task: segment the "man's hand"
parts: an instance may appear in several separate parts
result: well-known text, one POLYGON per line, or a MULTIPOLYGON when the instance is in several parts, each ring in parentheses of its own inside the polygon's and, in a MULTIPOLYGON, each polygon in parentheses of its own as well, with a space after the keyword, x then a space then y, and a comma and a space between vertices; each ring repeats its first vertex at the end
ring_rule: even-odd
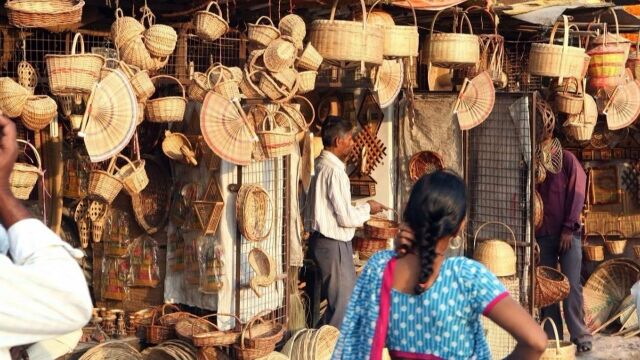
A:
POLYGON ((564 253, 570 249, 572 245, 573 237, 573 232, 569 230, 563 230, 561 235, 559 247, 559 251, 561 254, 564 253))
POLYGON ((415 236, 412 230, 408 225, 404 223, 400 225, 399 231, 397 235, 394 240, 394 248, 400 258, 408 253, 413 252, 415 244, 415 236))
POLYGON ((388 209, 387 207, 378 202, 374 200, 370 200, 367 202, 370 206, 370 214, 376 214, 381 212, 384 210, 388 209))
POLYGON ((18 155, 18 148, 16 140, 16 128, 14 123, 8 118, 0 114, 0 191, 9 191, 10 189, 9 179, 18 155))

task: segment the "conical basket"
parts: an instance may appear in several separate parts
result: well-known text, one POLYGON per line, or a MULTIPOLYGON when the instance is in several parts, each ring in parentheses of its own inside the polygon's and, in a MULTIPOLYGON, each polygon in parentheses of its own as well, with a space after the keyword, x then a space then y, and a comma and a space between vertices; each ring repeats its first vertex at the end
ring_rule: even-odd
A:
MULTIPOLYGON (((492 239, 479 242, 475 247, 473 258, 484 265, 493 273, 497 276, 511 276, 516 274, 516 257, 515 252, 511 245, 506 240, 498 239, 492 239)), ((490 224, 496 224, 505 227, 511 235, 511 241, 515 246, 516 238, 510 227, 503 223, 499 222, 487 222, 478 228, 474 236, 474 244, 476 244, 477 237, 483 227, 490 224)))
POLYGON ((14 118, 19 116, 22 112, 27 100, 30 95, 27 89, 26 89, 9 77, 2 77, 0 80, 0 111, 6 116, 14 118))

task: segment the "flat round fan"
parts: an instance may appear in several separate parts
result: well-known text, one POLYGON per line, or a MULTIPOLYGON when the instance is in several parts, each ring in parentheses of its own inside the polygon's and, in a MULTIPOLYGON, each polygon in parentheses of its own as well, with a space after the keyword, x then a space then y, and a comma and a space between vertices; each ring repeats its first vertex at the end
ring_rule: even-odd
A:
POLYGON ((630 293, 631 288, 637 280, 640 272, 637 267, 626 262, 614 260, 610 260, 602 264, 594 271, 585 284, 583 290, 585 317, 585 321, 588 328, 593 331, 609 319, 613 314, 612 312, 619 307, 624 300, 630 293))
POLYGON ((81 128, 78 135, 83 138, 90 158, 92 162, 100 162, 111 158, 122 151, 130 141, 134 134, 136 125, 138 106, 135 94, 126 76, 120 70, 110 70, 109 74, 95 86, 88 100, 81 128))
POLYGON ((469 130, 479 125, 487 119, 493 109, 495 101, 495 89, 489 72, 485 71, 470 80, 466 79, 459 94, 455 105, 453 111, 457 116, 461 130, 469 130))
POLYGON ((392 104, 400 92, 401 91, 404 78, 404 67, 402 61, 397 59, 393 60, 383 60, 383 62, 377 69, 375 73, 375 83, 374 88, 377 92, 380 108, 385 108, 392 104))
POLYGON ((606 116, 608 128, 611 130, 616 130, 624 128, 632 124, 637 119, 640 114, 640 83, 636 80, 621 86, 617 86, 603 111, 606 116))
POLYGON ((202 106, 200 120, 200 125, 203 137, 209 148, 221 158, 236 165, 245 166, 251 162, 254 145, 257 140, 253 125, 249 121, 240 104, 238 99, 229 100, 221 96, 214 92, 208 92, 202 106))
POLYGON ((537 152, 538 158, 537 160, 543 165, 547 172, 554 174, 561 172, 563 162, 562 161, 563 157, 562 152, 562 146, 558 138, 553 138, 553 139, 546 141, 539 145, 541 151, 537 152))

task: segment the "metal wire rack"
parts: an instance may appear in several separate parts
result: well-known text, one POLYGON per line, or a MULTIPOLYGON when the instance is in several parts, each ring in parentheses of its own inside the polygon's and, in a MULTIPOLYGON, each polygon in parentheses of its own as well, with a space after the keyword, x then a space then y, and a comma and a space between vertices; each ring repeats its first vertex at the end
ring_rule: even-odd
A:
POLYGON ((530 272, 530 245, 533 240, 533 231, 531 222, 531 196, 533 189, 531 178, 533 161, 532 148, 533 141, 531 104, 533 95, 523 94, 497 94, 494 110, 485 122, 465 134, 465 172, 468 185, 470 199, 467 232, 469 255, 470 257, 477 242, 483 239, 511 239, 511 234, 505 226, 493 225, 485 226, 478 235, 478 241, 474 241, 474 235, 481 225, 487 222, 501 222, 514 232, 517 242, 521 246, 516 246, 517 266, 516 276, 520 279, 519 297, 522 304, 529 304, 530 272))
POLYGON ((255 162, 248 166, 238 168, 238 185, 259 184, 266 190, 271 199, 274 210, 268 220, 272 222, 271 232, 266 240, 257 243, 249 241, 238 232, 236 258, 236 287, 235 302, 236 314, 244 323, 252 317, 266 310, 271 310, 275 320, 286 324, 288 317, 288 302, 289 296, 286 276, 288 268, 288 232, 286 219, 289 215, 286 206, 288 195, 286 183, 289 163, 288 158, 278 158, 259 162, 255 162), (249 252, 256 247, 260 248, 276 260, 277 268, 277 275, 276 282, 268 287, 261 287, 261 297, 257 296, 248 286, 250 280, 255 274, 248 263, 249 252))

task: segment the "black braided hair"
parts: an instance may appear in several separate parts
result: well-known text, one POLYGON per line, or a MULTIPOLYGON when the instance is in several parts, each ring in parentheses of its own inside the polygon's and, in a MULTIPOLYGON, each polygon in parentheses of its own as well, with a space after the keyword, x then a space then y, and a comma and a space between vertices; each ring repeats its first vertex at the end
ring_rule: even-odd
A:
POLYGON ((440 239, 454 235, 466 215, 466 192, 463 180, 456 174, 449 170, 442 170, 426 175, 419 179, 413 188, 403 215, 404 220, 411 228, 415 235, 415 243, 420 260, 421 268, 418 282, 414 290, 416 294, 420 294, 426 290, 421 284, 425 283, 433 273, 433 266, 436 256, 436 245, 440 239))

